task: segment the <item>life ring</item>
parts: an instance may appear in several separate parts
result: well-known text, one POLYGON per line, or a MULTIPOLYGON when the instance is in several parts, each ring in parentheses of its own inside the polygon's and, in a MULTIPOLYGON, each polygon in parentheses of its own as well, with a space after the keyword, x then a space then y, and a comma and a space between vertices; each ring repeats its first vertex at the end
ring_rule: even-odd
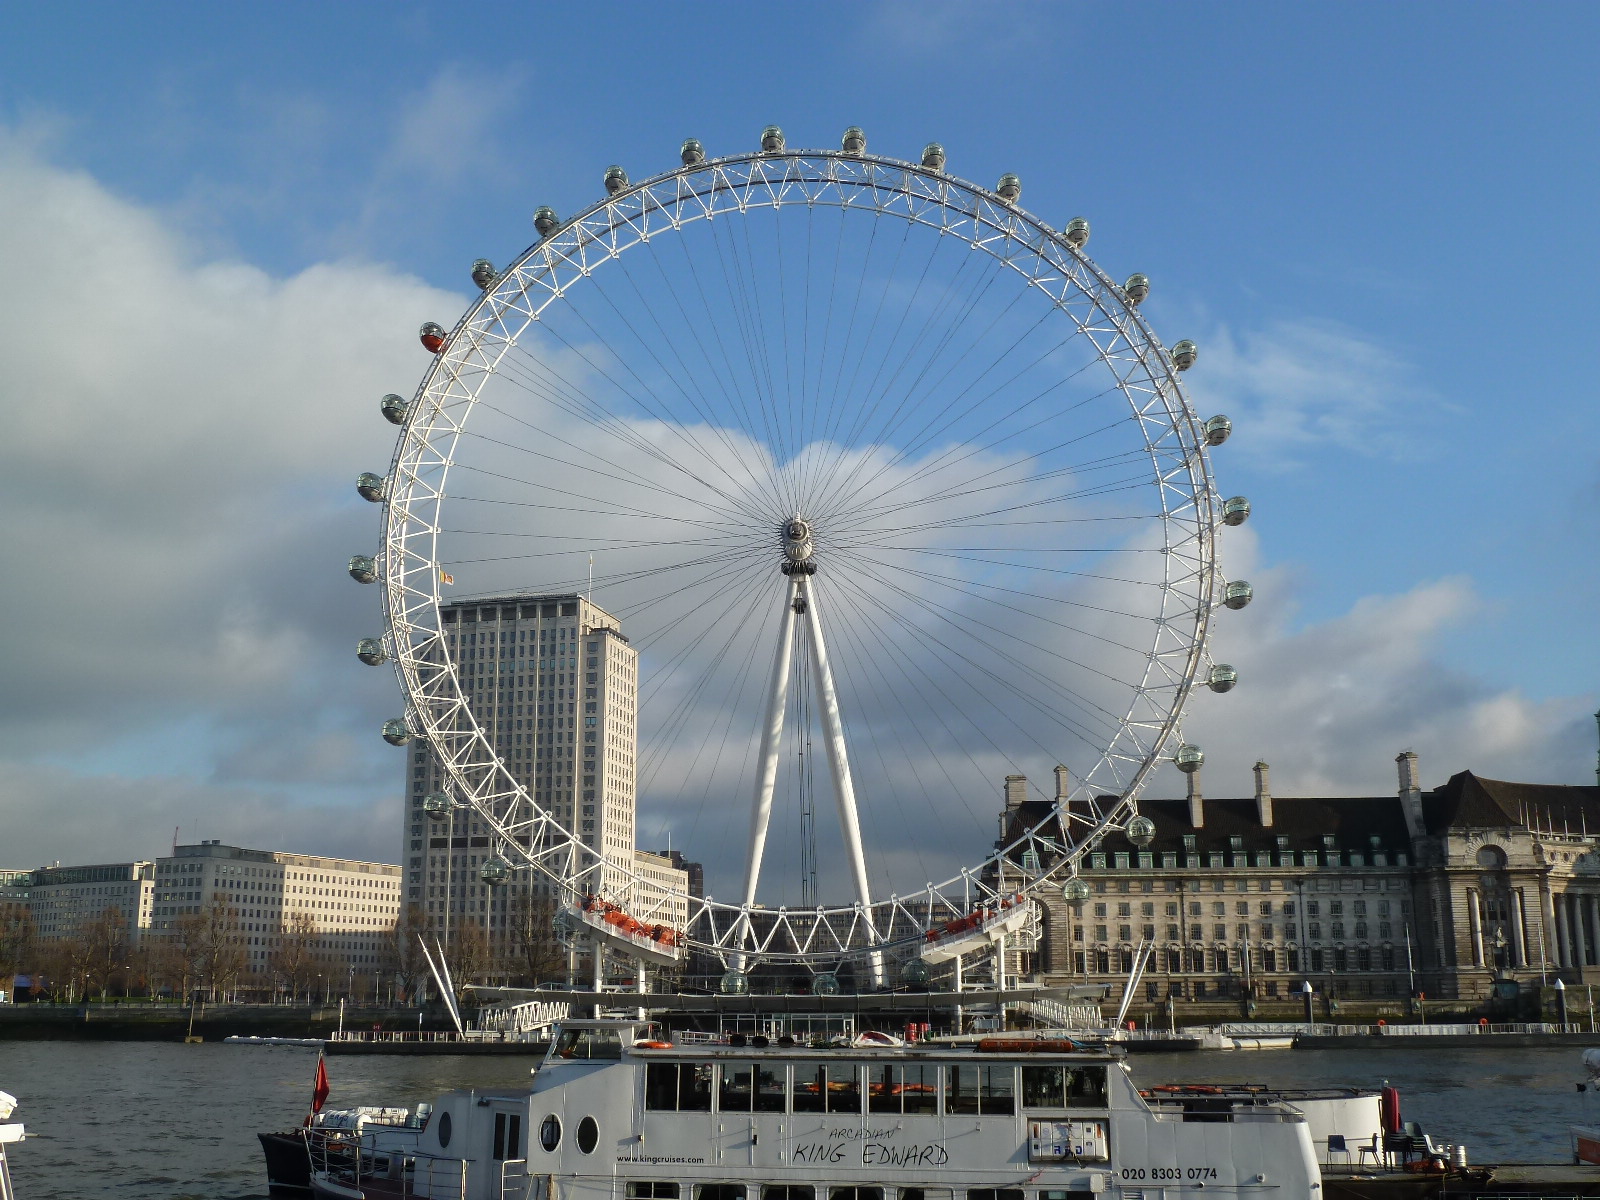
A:
POLYGON ((656 1040, 641 1040, 634 1043, 635 1048, 640 1049, 667 1049, 672 1048, 672 1043, 666 1041, 656 1040))

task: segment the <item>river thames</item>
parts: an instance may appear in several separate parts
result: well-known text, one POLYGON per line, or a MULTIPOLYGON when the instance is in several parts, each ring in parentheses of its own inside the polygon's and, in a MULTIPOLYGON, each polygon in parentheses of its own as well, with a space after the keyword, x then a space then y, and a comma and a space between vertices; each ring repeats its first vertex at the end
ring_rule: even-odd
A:
MULTIPOLYGON (((307 1109, 316 1058, 311 1050, 210 1044, 47 1042, 0 1042, 0 1089, 17 1095, 30 1138, 11 1154, 19 1200, 241 1200, 268 1195, 256 1132, 297 1126, 307 1109)), ((1368 1051, 1280 1051, 1133 1056, 1129 1061, 1141 1087, 1172 1082, 1246 1082, 1287 1087, 1330 1085, 1375 1086, 1387 1080, 1401 1090, 1404 1117, 1449 1140, 1465 1141, 1472 1162, 1568 1162, 1566 1124, 1584 1115, 1574 1084, 1582 1077, 1579 1048, 1482 1050, 1386 1048, 1368 1051)), ((332 1108, 381 1103, 411 1106, 453 1086, 522 1086, 533 1058, 329 1058, 332 1108)))

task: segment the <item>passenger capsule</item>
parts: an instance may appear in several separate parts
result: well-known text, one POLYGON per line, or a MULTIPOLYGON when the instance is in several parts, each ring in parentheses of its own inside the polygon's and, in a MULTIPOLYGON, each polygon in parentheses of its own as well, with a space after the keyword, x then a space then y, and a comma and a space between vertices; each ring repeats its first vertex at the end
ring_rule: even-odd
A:
POLYGON ((762 153, 779 153, 785 149, 785 139, 781 128, 775 125, 771 125, 764 128, 761 134, 760 142, 762 153))
POLYGON ((1232 431, 1231 420, 1225 415, 1217 414, 1207 420, 1204 425, 1204 430, 1206 443, 1211 446, 1218 446, 1227 441, 1232 431))
POLYGON ((996 187, 997 194, 1008 203, 1014 203, 1020 196, 1022 188, 1019 176, 1012 173, 1006 173, 1001 176, 996 187))
POLYGON ((605 172, 603 178, 603 184, 606 191, 609 195, 615 195, 629 187, 629 179, 625 170, 618 165, 611 165, 605 172))
POLYGON ((1215 664, 1210 669, 1205 683, 1213 692, 1221 694, 1232 690, 1238 682, 1238 672, 1229 664, 1215 664))
POLYGON ((687 166, 697 165, 703 162, 706 157, 702 143, 694 138, 688 138, 682 144, 680 153, 683 164, 687 166))
POLYGON ((480 866, 479 877, 483 883, 492 887, 497 887, 505 884, 510 879, 512 872, 511 866, 502 858, 498 856, 491 856, 480 866))
POLYGON ((937 171, 943 171, 946 164, 946 155, 943 146, 936 142, 930 142, 924 147, 921 157, 921 163, 926 168, 937 171))
POLYGON ((866 137, 861 127, 851 126, 843 134, 841 145, 842 151, 847 154, 856 155, 864 153, 867 145, 866 137))
POLYGON ((930 970, 926 961, 920 958, 915 958, 907 961, 902 965, 900 972, 901 984, 912 987, 925 987, 930 979, 930 970))
POLYGON ((1197 345, 1193 341, 1185 339, 1180 341, 1173 346, 1171 352, 1174 365, 1178 371, 1187 371, 1197 359, 1198 353, 1197 345))
POLYGON ((359 583, 366 584, 373 583, 377 577, 377 568, 374 558, 370 556, 356 555, 349 559, 347 568, 349 575, 359 583))
POLYGON ((1198 746, 1184 742, 1179 747, 1173 760, 1178 769, 1185 774, 1191 774, 1200 769, 1204 761, 1204 754, 1198 746))
POLYGON ((382 665, 388 658, 381 639, 375 638, 362 638, 358 643, 357 656, 360 661, 370 666, 382 665))
POLYGON ((411 406, 409 402, 399 395, 390 393, 383 396, 380 402, 380 409, 384 418, 394 425, 402 425, 406 422, 411 406))
POLYGON ((385 722, 382 728, 382 735, 385 741, 394 746, 404 746, 412 740, 412 733, 406 720, 402 718, 395 718, 385 722))
POLYGON ((1148 277, 1141 273, 1135 273, 1128 278, 1124 285, 1124 291, 1131 305, 1137 306, 1147 298, 1150 290, 1150 283, 1148 277))
POLYGON ((448 794, 442 791, 435 791, 425 796, 422 802, 422 809, 431 820, 438 821, 444 821, 449 817, 454 806, 448 794))
POLYGON ((1241 580, 1229 581, 1225 586, 1223 604, 1231 610, 1239 610, 1248 606, 1253 598, 1253 588, 1249 582, 1241 580))
POLYGON ((746 995, 749 990, 749 980, 747 975, 740 971, 730 969, 722 975, 719 984, 719 990, 725 995, 746 995))
POLYGON ((498 278, 498 273, 490 260, 479 258, 472 263, 471 270, 471 277, 474 283, 482 290, 488 290, 498 278))
POLYGON ((1090 237, 1090 222, 1084 217, 1075 217, 1069 221, 1063 232, 1067 241, 1075 247, 1081 249, 1088 241, 1090 237))
POLYGON ((1082 903, 1088 900, 1091 894, 1091 889, 1087 882, 1074 874, 1062 885, 1062 897, 1066 902, 1076 904, 1082 903))
POLYGON ((547 236, 560 224, 559 219, 554 209, 549 206, 540 206, 535 211, 533 221, 537 232, 542 238, 547 236))
POLYGON ((363 472, 358 475, 356 483, 356 489, 359 495, 370 502, 380 503, 385 499, 386 493, 385 481, 383 477, 370 472, 363 472))
POLYGON ((837 976, 831 973, 823 973, 814 978, 812 988, 813 994, 820 996, 833 996, 838 994, 840 990, 840 984, 837 976))
POLYGON ((1142 848, 1147 846, 1153 841, 1156 831, 1156 826, 1151 819, 1142 815, 1137 815, 1130 819, 1125 828, 1125 835, 1130 842, 1137 847, 1142 848))
POLYGON ((1251 505, 1247 498, 1240 496, 1233 496, 1223 502, 1222 511, 1222 520, 1225 525, 1235 527, 1243 524, 1249 516, 1251 511, 1251 505))
POLYGON ((447 340, 447 333, 442 326, 434 322, 427 322, 420 327, 419 336, 422 345, 431 353, 438 354, 444 347, 447 340))

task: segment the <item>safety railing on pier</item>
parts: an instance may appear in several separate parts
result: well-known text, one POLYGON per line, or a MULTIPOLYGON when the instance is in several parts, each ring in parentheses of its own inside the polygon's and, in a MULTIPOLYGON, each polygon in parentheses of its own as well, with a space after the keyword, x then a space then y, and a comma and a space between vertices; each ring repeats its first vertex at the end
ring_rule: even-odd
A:
POLYGON ((1586 1032, 1579 1023, 1521 1022, 1495 1023, 1404 1023, 1354 1024, 1280 1021, 1276 1022, 1228 1022, 1210 1026, 1186 1028, 1183 1032, 1191 1034, 1210 1032, 1239 1037, 1279 1037, 1304 1035, 1315 1037, 1351 1037, 1368 1036, 1409 1037, 1515 1034, 1557 1034, 1586 1032))

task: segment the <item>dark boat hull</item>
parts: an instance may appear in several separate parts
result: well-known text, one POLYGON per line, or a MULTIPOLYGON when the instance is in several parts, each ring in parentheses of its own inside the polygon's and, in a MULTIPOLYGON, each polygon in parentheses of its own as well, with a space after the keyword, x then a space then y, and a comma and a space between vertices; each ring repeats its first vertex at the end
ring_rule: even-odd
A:
POLYGON ((309 1193, 311 1189, 310 1162, 303 1129, 286 1132, 264 1132, 258 1134, 266 1162, 269 1189, 275 1191, 309 1193))

